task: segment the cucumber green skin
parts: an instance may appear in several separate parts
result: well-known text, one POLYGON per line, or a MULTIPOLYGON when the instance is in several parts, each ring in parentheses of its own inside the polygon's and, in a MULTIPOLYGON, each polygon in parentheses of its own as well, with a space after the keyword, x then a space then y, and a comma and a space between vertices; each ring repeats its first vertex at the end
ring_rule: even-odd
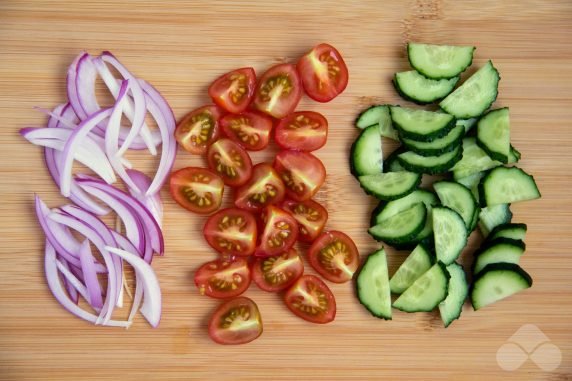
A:
MULTIPOLYGON (((382 219, 378 220, 378 216, 381 214, 384 209, 390 202, 381 201, 371 213, 370 223, 370 227, 376 225, 382 221, 382 219)), ((436 195, 432 192, 425 189, 417 189, 415 192, 421 193, 425 195, 424 197, 427 197, 431 200, 428 200, 431 206, 437 205, 439 203, 436 195)), ((422 201, 427 206, 426 200, 415 200, 412 202, 404 205, 404 207, 399 210, 404 211, 411 207, 416 203, 422 201)), ((391 214, 393 215, 397 213, 391 214)))
POLYGON ((381 236, 371 232, 372 228, 368 229, 368 233, 377 241, 385 242, 390 245, 397 245, 411 242, 413 238, 415 238, 425 225, 426 220, 427 216, 427 210, 428 209, 424 208, 423 216, 420 223, 413 228, 408 234, 398 237, 387 237, 381 236))
POLYGON ((505 164, 509 162, 509 157, 495 151, 492 151, 486 144, 486 143, 481 140, 477 134, 476 140, 477 144, 482 150, 486 152, 488 156, 492 159, 500 162, 505 164))
POLYGON ((475 268, 477 261, 478 256, 485 252, 494 246, 504 244, 514 246, 520 249, 524 252, 526 249, 526 245, 523 241, 506 238, 497 238, 490 240, 485 240, 478 250, 473 254, 474 259, 471 268, 471 272, 475 275, 475 268))
POLYGON ((521 158, 521 154, 515 147, 511 145, 510 148, 510 150, 508 158, 508 163, 511 164, 517 163, 521 158))
POLYGON ((465 134, 461 133, 456 139, 446 146, 442 148, 433 149, 431 148, 420 148, 413 143, 412 139, 401 138, 402 143, 407 149, 416 153, 422 156, 438 156, 442 154, 447 153, 454 150, 461 144, 465 134))
POLYGON ((414 65, 411 59, 410 46, 408 42, 407 51, 408 60, 412 68, 413 68, 421 74, 426 77, 430 79, 436 79, 434 80, 445 79, 449 79, 455 76, 457 76, 464 72, 467 68, 471 66, 473 61, 474 55, 474 50, 477 49, 473 47, 473 54, 469 63, 456 74, 450 77, 447 77, 431 76, 420 68, 415 66, 414 65))
POLYGON ((472 220, 468 230, 469 233, 475 230, 478 224, 480 211, 481 209, 479 205, 478 204, 478 200, 476 200, 477 202, 477 207, 476 205, 475 213, 472 220))
POLYGON ((360 185, 366 194, 370 195, 381 200, 390 201, 398 199, 406 196, 414 191, 420 184, 423 178, 420 173, 415 183, 409 188, 403 191, 402 193, 394 195, 388 195, 377 192, 365 186, 360 181, 360 185))
POLYGON ((373 105, 360 112, 358 115, 355 120, 354 125, 359 129, 363 129, 373 125, 375 125, 375 123, 371 125, 362 127, 358 127, 358 122, 362 117, 365 114, 371 111, 371 110, 384 105, 373 105))
POLYGON ((446 268, 446 265, 439 261, 438 260, 436 264, 437 264, 441 270, 443 277, 446 278, 445 286, 445 290, 443 298, 435 303, 431 308, 423 309, 419 309, 415 308, 411 309, 402 308, 398 307, 393 304, 393 307, 401 311, 410 313, 417 312, 430 312, 442 302, 446 297, 448 293, 448 290, 450 275, 446 268))
POLYGON ((507 224, 502 224, 494 228, 489 234, 488 239, 493 240, 499 238, 505 238, 503 237, 499 237, 498 235, 507 230, 517 229, 522 230, 526 233, 527 229, 527 225, 523 223, 505 223, 507 224))
MULTIPOLYGON (((469 293, 469 286, 466 280, 466 276, 464 270, 462 266, 455 262, 448 266, 456 266, 460 268, 460 273, 462 273, 463 281, 464 279, 465 283, 463 290, 463 298, 462 296, 463 303, 459 306, 458 313, 453 316, 451 316, 448 320, 444 320, 443 315, 442 318, 445 328, 448 328, 453 321, 459 319, 462 312, 462 308, 465 301, 469 293)), ((450 270, 449 273, 451 273, 450 270)), ((447 291, 450 292, 450 290, 447 291)))
POLYGON ((456 125, 455 118, 452 118, 450 122, 442 128, 429 134, 425 135, 409 131, 407 131, 393 119, 392 120, 394 127, 398 131, 400 138, 403 137, 410 139, 415 140, 422 142, 429 142, 437 138, 440 138, 448 134, 456 125))
MULTIPOLYGON (((489 178, 494 175, 495 170, 499 169, 502 170, 507 169, 507 167, 495 167, 487 172, 487 173, 481 180, 478 187, 479 195, 479 200, 481 207, 485 207, 491 205, 489 204, 496 205, 499 203, 492 203, 488 202, 487 197, 487 192, 485 188, 485 185, 489 178)), ((524 175, 531 179, 535 186, 537 193, 538 191, 538 197, 535 198, 540 198, 541 194, 532 175, 530 175, 520 168, 514 166, 509 169, 515 171, 520 171, 524 175)), ((528 200, 508 200, 502 203, 510 203, 515 202, 526 201, 528 200)))
POLYGON ((480 282, 485 278, 492 272, 499 271, 509 271, 514 273, 522 278, 528 285, 530 288, 533 284, 533 280, 529 274, 525 271, 518 265, 509 263, 494 263, 486 266, 476 277, 473 282, 471 289, 471 299, 472 305, 475 311, 486 306, 481 306, 476 303, 474 299, 475 290, 478 288, 480 282))
POLYGON ((457 150, 455 155, 450 161, 439 166, 427 167, 418 166, 407 162, 400 157, 398 157, 399 163, 407 170, 413 172, 428 174, 442 174, 448 172, 455 164, 461 160, 463 151, 461 145, 457 145, 456 150, 457 150))
MULTIPOLYGON (((360 303, 361 304, 374 316, 381 319, 388 320, 392 320, 392 316, 390 314, 389 316, 381 314, 378 314, 371 309, 371 307, 360 298, 360 288, 358 280, 363 270, 366 268, 369 261, 377 252, 373 252, 375 253, 370 254, 365 260, 356 276, 356 286, 358 299, 360 303)), ((389 283, 388 285, 389 288, 389 283)), ((388 281, 389 282, 389 278, 388 281)))
MULTIPOLYGON (((403 99, 414 103, 420 105, 424 105, 433 103, 441 100, 451 93, 461 77, 456 76, 456 80, 454 84, 451 88, 449 92, 442 95, 429 100, 423 100, 415 98, 413 94, 406 94, 401 88, 397 79, 396 74, 392 81, 392 83, 397 92, 403 99)), ((446 79, 451 79, 450 77, 446 79)))

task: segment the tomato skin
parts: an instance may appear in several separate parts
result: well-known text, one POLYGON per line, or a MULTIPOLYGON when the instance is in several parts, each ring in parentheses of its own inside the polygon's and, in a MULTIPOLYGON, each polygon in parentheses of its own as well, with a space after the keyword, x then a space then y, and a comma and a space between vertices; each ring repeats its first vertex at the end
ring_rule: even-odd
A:
POLYGON ((329 323, 335 319, 336 311, 336 304, 334 296, 329 288, 324 282, 314 275, 302 275, 288 290, 285 295, 285 302, 287 306, 294 314, 303 319, 312 323, 323 324, 329 323), (319 300, 309 301, 307 297, 309 295, 319 300))
POLYGON ((319 102, 329 102, 343 92, 347 86, 349 76, 347 67, 339 51, 332 46, 324 43, 318 45, 301 57, 297 64, 297 68, 304 88, 309 97, 319 102))
POLYGON ((170 175, 170 192, 172 197, 179 205, 192 212, 199 214, 210 214, 219 208, 222 202, 222 198, 224 191, 224 185, 223 181, 219 176, 207 169, 195 167, 187 167, 174 172, 170 175))
POLYGON ((251 178, 247 183, 235 190, 234 201, 236 207, 253 212, 259 212, 269 205, 277 204, 283 201, 285 192, 285 188, 283 183, 275 169, 269 163, 259 163, 253 167, 251 178))
POLYGON ((223 302, 214 312, 209 322, 208 331, 212 340, 219 344, 228 345, 232 345, 245 344, 254 340, 262 334, 263 330, 263 325, 260 313, 255 302, 246 297, 238 297, 223 302))
POLYGON ((205 295, 214 298, 228 298, 238 296, 248 289, 251 282, 251 273, 246 258, 237 257, 235 258, 223 258, 204 263, 195 273, 194 280, 197 287, 201 295, 205 295))
POLYGON ((304 272, 304 267, 302 259, 293 248, 276 256, 261 258, 256 258, 252 264, 252 277, 254 282, 261 289, 268 292, 278 292, 286 289, 292 285, 304 272))
POLYGON ((218 106, 231 113, 239 113, 245 110, 250 103, 254 94, 256 83, 256 77, 254 69, 250 67, 244 67, 224 74, 215 80, 210 86, 208 90, 209 95, 218 106))
POLYGON ((181 119, 176 128, 175 133, 175 137, 178 143, 187 151, 193 154, 201 154, 205 153, 209 145, 219 137, 219 119, 223 116, 223 112, 219 107, 212 105, 201 107, 190 112, 181 119))
POLYGON ((256 247, 257 237, 257 222, 255 217, 249 212, 235 208, 226 208, 210 216, 204 226, 203 233, 209 245, 222 255, 231 256, 249 256, 254 253, 256 247))
POLYGON ((270 138, 270 134, 273 126, 273 121, 271 117, 261 113, 253 111, 246 111, 239 114, 226 114, 220 121, 220 125, 224 134, 230 139, 241 145, 244 149, 252 151, 258 151, 262 150, 268 146, 270 138))
POLYGON ((229 139, 221 138, 210 145, 207 152, 207 160, 209 169, 218 174, 226 185, 233 186, 240 186, 250 179, 252 172, 252 161, 248 154, 240 145, 229 139))
POLYGON ((328 123, 325 117, 320 113, 309 111, 301 111, 292 113, 280 121, 275 130, 275 138, 276 142, 281 148, 286 149, 305 151, 314 151, 320 149, 326 144, 328 133, 328 123))
POLYGON ((314 242, 310 248, 308 254, 308 258, 311 265, 321 276, 330 281, 336 283, 344 283, 351 280, 359 265, 359 253, 354 243, 348 235, 338 231, 329 231, 322 233, 314 242))
POLYGON ((255 256, 264 257, 278 255, 292 248, 297 239, 299 227, 296 221, 292 215, 277 206, 269 205, 264 211, 261 217, 264 224, 264 228, 259 238, 260 243, 255 252, 255 256))
POLYGON ((279 119, 283 118, 294 111, 300 100, 302 95, 302 86, 298 72, 295 66, 291 64, 280 64, 272 67, 265 72, 259 80, 256 89, 253 102, 254 106, 259 110, 275 118, 279 119))
POLYGON ((285 150, 278 153, 275 158, 273 165, 285 185, 287 197, 297 201, 304 201, 313 197, 325 181, 326 171, 322 162, 316 157, 310 153, 290 150, 285 150))
POLYGON ((302 202, 286 199, 281 205, 282 208, 291 214, 297 221, 299 228, 298 241, 311 243, 320 235, 324 228, 328 219, 328 213, 326 209, 316 201, 312 200, 300 201, 302 202))

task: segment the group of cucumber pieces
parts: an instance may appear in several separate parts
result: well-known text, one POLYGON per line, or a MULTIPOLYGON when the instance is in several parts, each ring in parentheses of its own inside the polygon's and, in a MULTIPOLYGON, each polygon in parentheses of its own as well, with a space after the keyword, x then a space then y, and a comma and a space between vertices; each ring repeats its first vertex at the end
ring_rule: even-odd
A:
POLYGON ((511 223, 510 203, 540 198, 540 193, 532 176, 515 166, 521 155, 510 143, 509 108, 503 108, 487 111, 497 98, 500 76, 490 60, 455 89, 461 75, 472 63, 474 47, 435 45, 408 43, 408 57, 414 70, 395 74, 393 82, 400 95, 414 103, 427 104, 440 100, 440 110, 434 112, 392 105, 375 105, 362 112, 356 120, 356 126, 363 130, 352 146, 350 157, 351 170, 366 193, 382 200, 372 214, 369 235, 398 249, 414 249, 390 279, 388 270, 386 253, 383 248, 367 257, 357 278, 357 291, 360 302, 377 318, 392 319, 392 307, 407 312, 431 311, 438 307, 445 327, 460 316, 463 305, 469 293, 475 310, 505 298, 532 285, 532 279, 518 264, 525 247, 523 240, 527 225, 511 223), (467 244, 468 236, 478 226, 486 239, 475 255, 473 266, 473 281, 470 289, 463 267, 456 262, 467 244), (420 187, 423 174, 431 175, 442 174, 449 178, 433 183, 434 193, 420 187), (402 145, 384 160, 381 137, 399 141, 402 145), (399 295, 392 304, 391 294, 399 295))

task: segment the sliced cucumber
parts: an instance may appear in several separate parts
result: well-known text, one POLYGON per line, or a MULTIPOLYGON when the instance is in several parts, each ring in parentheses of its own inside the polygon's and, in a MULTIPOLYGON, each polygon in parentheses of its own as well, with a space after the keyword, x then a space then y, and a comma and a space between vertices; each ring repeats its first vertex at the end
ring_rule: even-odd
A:
POLYGON ((511 263, 518 264, 522 255, 525 250, 525 246, 522 241, 503 238, 499 238, 486 243, 475 255, 475 259, 473 265, 473 273, 477 274, 481 271, 488 265, 492 263, 511 263))
POLYGON ((420 73, 429 78, 435 79, 450 78, 455 77, 464 71, 471 65, 475 48, 471 46, 458 46, 438 45, 414 43, 408 43, 408 56, 411 66, 420 73))
POLYGON ((437 262, 408 288, 407 288, 393 304, 394 308, 407 312, 427 312, 433 310, 441 302, 446 298, 448 290, 448 285, 450 276, 444 264, 440 262, 437 262))
POLYGON ((447 265, 453 263, 460 255, 467 243, 467 230, 464 221, 458 213, 446 207, 435 207, 432 211, 434 236, 435 242, 435 248, 437 259, 447 265))
POLYGON ((452 169, 454 177, 457 180, 501 165, 502 163, 492 159, 476 144, 476 138, 468 137, 463 139, 463 146, 462 157, 460 161, 458 161, 452 169))
POLYGON ((384 171, 387 172, 394 172, 405 171, 405 168, 400 164, 398 159, 398 155, 404 152, 406 152, 404 148, 401 145, 400 147, 394 150, 384 161, 384 171))
POLYGON ((477 208, 476 208, 468 230, 470 234, 470 232, 474 231, 478 224, 480 214, 481 210, 480 206, 477 205, 477 208))
POLYGON ((428 104, 442 99, 452 92, 455 86, 459 80, 458 76, 448 79, 433 80, 422 75, 416 70, 396 73, 394 77, 393 83, 397 91, 404 99, 420 104, 428 104))
POLYGON ((408 288, 421 276, 427 271, 428 271, 435 262, 435 258, 427 248, 423 244, 419 244, 415 248, 396 271, 389 281, 391 292, 396 294, 400 294, 408 288))
POLYGON ((507 223, 498 226, 493 229, 487 238, 490 240, 494 240, 500 238, 504 238, 524 241, 527 230, 527 225, 523 223, 507 223))
POLYGON ((475 213, 475 211, 478 207, 478 204, 470 190, 463 185, 452 181, 440 181, 433 184, 433 186, 443 206, 445 206, 453 210, 459 214, 463 220, 467 229, 470 230, 475 213))
POLYGON ((421 142, 403 137, 402 142, 406 148, 422 156, 436 156, 456 149, 459 145, 464 137, 465 131, 463 126, 455 126, 447 135, 429 142, 421 142))
POLYGON ((356 119, 355 126, 360 129, 364 129, 368 127, 378 125, 380 121, 386 113, 389 118, 389 111, 387 105, 373 105, 361 112, 356 119))
POLYGON ((405 197, 385 203, 380 203, 377 208, 373 211, 371 220, 372 226, 379 224, 397 214, 409 209, 419 202, 423 203, 428 209, 433 206, 437 205, 439 201, 435 194, 429 191, 422 189, 417 189, 405 197))
POLYGON ((482 208, 479 215, 479 222, 478 224, 481 231, 482 235, 486 238, 493 229, 498 226, 504 224, 511 222, 512 217, 512 213, 509 204, 500 204, 498 205, 482 208))
POLYGON ((524 271, 520 266, 510 263, 494 263, 486 266, 478 275, 474 282, 471 296, 473 308, 477 310, 500 300, 506 298, 532 286, 533 282, 529 274, 524 271))
POLYGON ((478 201, 479 194, 478 193, 478 186, 483 176, 484 178, 485 172, 476 172, 474 174, 460 178, 456 179, 457 182, 463 185, 469 189, 470 189, 476 201, 478 201))
POLYGON ((493 160, 497 160, 503 163, 508 163, 511 148, 510 143, 510 131, 509 108, 502 108, 490 111, 486 114, 478 121, 477 130, 477 143, 493 160))
POLYGON ((439 305, 440 315, 446 329, 454 320, 460 317, 464 303, 468 295, 469 289, 464 270, 462 266, 454 262, 447 266, 447 270, 450 275, 447 297, 439 305))
POLYGON ((423 228, 426 222, 427 212, 425 205, 421 202, 419 202, 408 209, 392 216, 378 224, 372 227, 368 230, 369 234, 375 239, 379 241, 383 241, 389 244, 399 244, 411 241, 423 228))
POLYGON ((496 99, 498 92, 498 83, 500 79, 499 73, 490 60, 485 65, 469 78, 459 87, 439 104, 443 110, 458 119, 465 119, 477 117, 483 114, 492 104, 496 99))
POLYGON ((422 156, 410 151, 398 155, 398 159, 401 165, 407 170, 412 172, 430 174, 437 174, 444 173, 451 169, 462 157, 462 148, 459 144, 454 150, 442 154, 438 156, 422 156))
POLYGON ((512 164, 516 163, 520 160, 521 156, 521 154, 515 147, 511 145, 508 157, 508 164, 512 164))
POLYGON ((369 194, 381 200, 394 200, 406 196, 415 190, 419 185, 421 181, 421 174, 403 171, 399 172, 391 172, 373 175, 360 176, 359 179, 360 184, 367 194, 369 194))
POLYGON ((468 119, 457 119, 456 122, 456 126, 461 126, 464 128, 465 132, 465 134, 469 132, 476 124, 478 119, 476 118, 472 118, 468 119))
POLYGON ((383 170, 383 156, 381 140, 377 125, 374 125, 366 128, 363 130, 352 146, 350 154, 350 164, 352 172, 356 177, 364 175, 375 174, 381 173, 383 170))
POLYGON ((376 317, 391 320, 392 316, 391 303, 391 298, 388 271, 386 254, 383 248, 382 249, 369 255, 365 261, 363 266, 358 275, 356 281, 358 298, 361 304, 376 317))
POLYGON ((540 193, 533 177, 518 167, 498 167, 491 170, 481 181, 479 185, 479 197, 481 205, 492 206, 502 204, 536 199, 541 197, 540 193))
POLYGON ((398 131, 401 138, 405 138, 414 139, 420 141, 428 141, 445 136, 455 125, 455 120, 453 116, 445 113, 427 111, 419 109, 408 108, 397 106, 391 106, 390 109, 392 121, 394 126, 398 131))

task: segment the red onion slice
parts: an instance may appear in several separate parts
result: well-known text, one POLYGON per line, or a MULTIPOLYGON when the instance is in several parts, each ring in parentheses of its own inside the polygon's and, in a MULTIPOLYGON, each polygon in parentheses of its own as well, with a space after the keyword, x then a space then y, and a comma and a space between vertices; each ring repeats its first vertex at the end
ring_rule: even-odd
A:
MULTIPOLYGON (((86 301, 89 298, 86 286, 70 271, 68 266, 64 264, 61 259, 57 259, 56 266, 63 276, 64 284, 70 284, 71 288, 75 293, 75 295, 81 295, 86 301)), ((77 305, 79 300, 75 301, 70 295, 70 299, 77 305)), ((69 296, 69 289, 68 294, 69 296)))
POLYGON ((163 204, 159 194, 157 193, 151 196, 147 196, 146 193, 152 181, 148 176, 141 172, 136 170, 128 170, 127 172, 130 177, 138 188, 139 192, 133 192, 130 187, 129 190, 130 194, 142 203, 152 214, 160 227, 162 226, 163 214, 163 204))
POLYGON ((85 240, 81 245, 79 252, 80 261, 82 266, 82 271, 84 276, 88 299, 87 297, 88 302, 95 310, 100 310, 103 305, 101 288, 97 276, 97 274, 93 265, 94 258, 93 258, 89 244, 89 241, 85 240))
MULTIPOLYGON (((79 301, 79 296, 78 291, 72 282, 65 277, 64 278, 64 285, 68 295, 71 300, 77 305, 79 301)), ((70 270, 70 266, 66 260, 62 257, 58 255, 58 269, 60 265, 73 275, 70 270)))

